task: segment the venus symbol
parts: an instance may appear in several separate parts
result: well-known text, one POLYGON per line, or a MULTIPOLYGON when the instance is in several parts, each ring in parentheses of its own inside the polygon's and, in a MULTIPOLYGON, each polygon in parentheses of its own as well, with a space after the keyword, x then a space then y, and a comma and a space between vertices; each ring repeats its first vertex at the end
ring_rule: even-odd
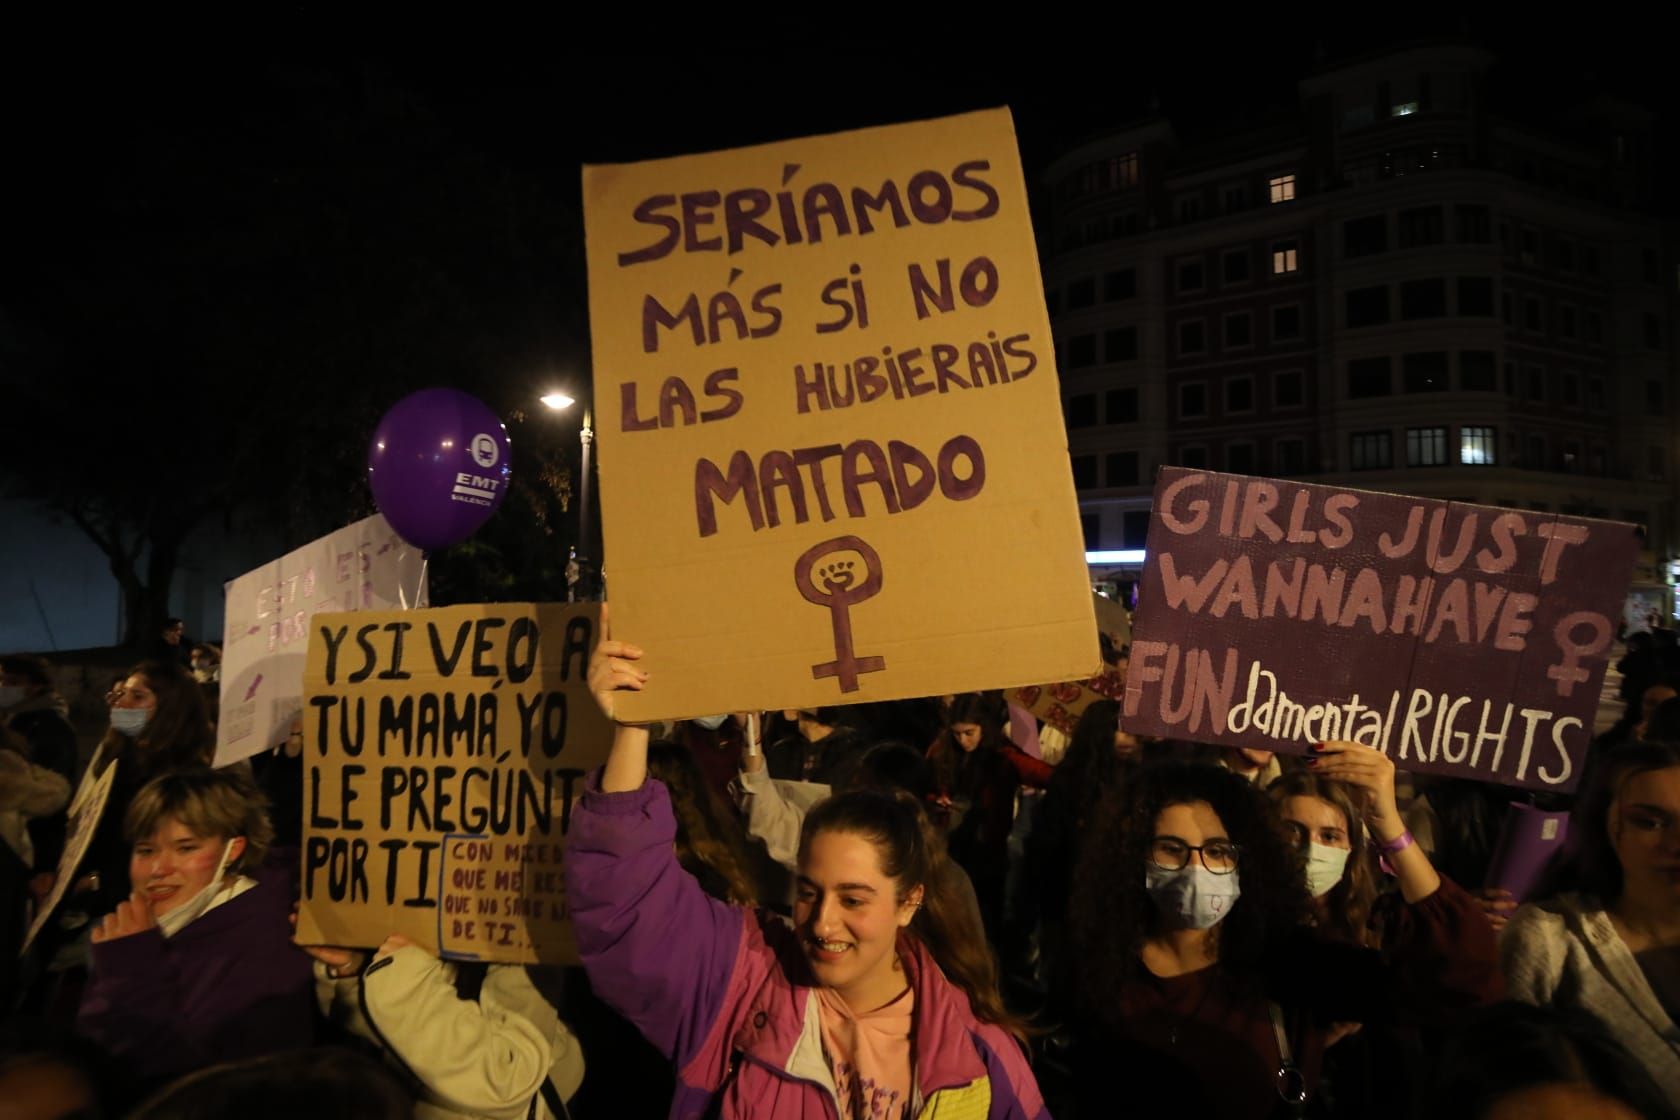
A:
POLYGON ((854 653, 850 607, 874 596, 881 590, 883 578, 880 557, 872 547, 856 536, 844 536, 822 542, 803 553, 795 563, 795 582, 803 598, 830 611, 836 659, 812 666, 813 679, 838 678, 842 694, 859 690, 858 675, 885 670, 885 658, 880 656, 857 657, 854 653), (856 554, 862 562, 861 582, 856 560, 837 558, 847 552, 856 554))

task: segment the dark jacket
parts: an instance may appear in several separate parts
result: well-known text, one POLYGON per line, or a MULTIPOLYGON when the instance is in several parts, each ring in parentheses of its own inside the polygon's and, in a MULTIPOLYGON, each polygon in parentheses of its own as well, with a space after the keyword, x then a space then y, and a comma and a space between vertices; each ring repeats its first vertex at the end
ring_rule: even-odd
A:
POLYGON ((309 957, 291 942, 289 920, 294 875, 277 858, 260 870, 256 886, 204 914, 167 939, 156 929, 93 945, 91 973, 78 1016, 78 1030, 122 1062, 130 1074, 143 1082, 163 1081, 213 1064, 310 1046, 313 1041, 313 983, 309 957))

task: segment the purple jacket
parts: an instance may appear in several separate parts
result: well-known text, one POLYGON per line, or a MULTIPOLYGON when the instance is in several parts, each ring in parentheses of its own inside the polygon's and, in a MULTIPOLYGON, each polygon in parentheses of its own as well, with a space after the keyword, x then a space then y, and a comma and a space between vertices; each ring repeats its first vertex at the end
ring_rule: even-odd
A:
MULTIPOLYGON (((676 828, 666 788, 651 778, 636 792, 602 794, 597 771, 572 818, 566 862, 569 905, 582 958, 595 991, 633 1023, 676 1064, 679 1085, 669 1114, 675 1120, 705 1115, 721 1094, 717 1115, 728 1119, 835 1120, 838 1109, 804 957, 791 927, 772 914, 735 907, 712 899, 680 868, 673 851, 676 828)), ((976 1020, 962 991, 949 982, 920 943, 907 938, 906 969, 915 988, 915 1114, 1031 1119, 1049 1116, 1021 1048, 1002 1028, 976 1020)))
POLYGON ((125 1063, 133 1074, 146 1081, 170 1078, 217 1063, 310 1046, 313 1042, 313 981, 309 958, 290 941, 291 877, 272 863, 262 868, 257 885, 195 919, 168 940, 156 929, 92 945, 91 973, 78 1013, 78 1030, 125 1063))

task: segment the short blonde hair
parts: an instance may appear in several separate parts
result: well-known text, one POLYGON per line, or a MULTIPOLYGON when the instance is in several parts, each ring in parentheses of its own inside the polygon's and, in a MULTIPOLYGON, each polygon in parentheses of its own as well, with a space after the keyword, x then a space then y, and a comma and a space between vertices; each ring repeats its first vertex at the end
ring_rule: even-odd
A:
POLYGON ((168 772, 145 785, 132 799, 124 821, 125 838, 131 845, 153 834, 164 821, 172 818, 201 837, 245 838, 245 851, 228 865, 231 871, 244 872, 261 865, 275 834, 267 813, 267 800, 250 779, 239 770, 196 767, 168 772))

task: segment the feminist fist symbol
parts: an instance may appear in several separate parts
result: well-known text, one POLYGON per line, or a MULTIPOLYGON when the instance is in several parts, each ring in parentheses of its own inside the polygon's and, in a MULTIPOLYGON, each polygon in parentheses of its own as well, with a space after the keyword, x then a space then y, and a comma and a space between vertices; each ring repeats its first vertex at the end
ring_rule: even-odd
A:
POLYGON ((798 590, 807 601, 830 609, 836 659, 812 666, 813 679, 838 678, 842 693, 858 691, 858 675, 884 670, 886 661, 880 656, 856 657, 853 648, 849 606, 875 596, 882 588, 882 567, 879 555, 871 546, 854 536, 845 536, 823 542, 806 551, 796 562, 795 579, 798 590), (819 566, 819 560, 848 550, 863 558, 863 578, 859 583, 855 560, 838 560, 819 566))

